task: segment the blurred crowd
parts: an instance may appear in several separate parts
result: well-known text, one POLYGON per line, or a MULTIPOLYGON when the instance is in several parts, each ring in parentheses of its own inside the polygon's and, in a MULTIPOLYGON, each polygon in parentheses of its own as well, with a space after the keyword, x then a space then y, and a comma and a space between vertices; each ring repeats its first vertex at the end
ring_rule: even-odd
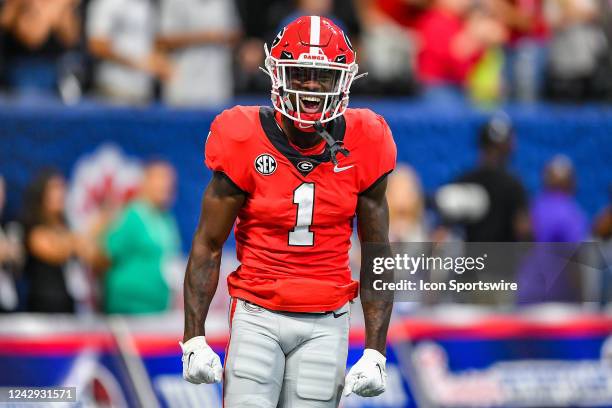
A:
POLYGON ((353 91, 358 94, 409 96, 439 103, 472 101, 486 105, 509 101, 527 102, 541 100, 582 102, 612 100, 612 0, 294 0, 0 0, 0 77, 4 93, 10 96, 56 96, 69 105, 85 97, 118 104, 147 104, 158 101, 173 106, 219 106, 242 94, 264 94, 269 92, 269 80, 258 68, 264 60, 263 43, 269 43, 283 26, 300 15, 321 15, 329 17, 348 33, 357 50, 361 70, 369 72, 369 78, 355 83, 353 91))
MULTIPOLYGON (((174 216, 167 210, 173 202, 176 176, 173 166, 166 161, 156 160, 144 165, 137 192, 131 199, 123 203, 103 203, 85 229, 79 230, 69 225, 66 201, 67 183, 63 175, 52 169, 43 170, 30 184, 23 197, 22 214, 17 220, 0 226, 0 312, 23 311, 39 313, 83 313, 97 311, 109 313, 136 314, 162 312, 173 308, 174 297, 170 295, 179 291, 172 282, 180 281, 182 271, 179 233, 174 216), (176 270, 177 261, 180 272, 173 277, 168 275, 176 270)), ((4 181, 0 175, 0 216, 4 203, 4 181)))
MULTIPOLYGON (((144 164, 133 191, 118 200, 109 196, 101 200, 84 227, 70 223, 72 207, 67 205, 67 180, 55 170, 43 170, 26 188, 21 206, 21 216, 11 222, 0 223, 0 312, 21 311, 51 313, 69 313, 98 312, 128 314, 150 314, 180 308, 182 279, 185 267, 176 220, 171 211, 176 185, 176 172, 171 163, 157 159, 144 164)), ((570 243, 570 255, 578 254, 585 243, 596 243, 598 256, 569 262, 581 268, 561 273, 545 257, 539 256, 521 270, 512 271, 511 279, 527 281, 523 288, 537 288, 535 292, 519 291, 513 299, 503 298, 487 299, 488 304, 529 304, 545 302, 591 302, 606 305, 612 298, 612 184, 610 190, 610 200, 593 219, 589 219, 576 198, 576 174, 571 159, 562 155, 555 156, 542 168, 541 187, 537 195, 529 196, 520 179, 508 169, 517 137, 509 118, 500 112, 484 124, 474 139, 479 149, 478 159, 472 168, 426 196, 422 189, 418 174, 406 164, 401 164, 389 177, 387 194, 390 219, 389 237, 391 242, 408 245, 417 257, 423 253, 422 245, 476 243, 570 243), (551 283, 542 294, 537 279, 551 283)), ((5 184, 0 174, 0 221, 5 201, 5 184)), ((212 309, 223 312, 227 298, 221 295, 212 309)), ((235 266, 225 258, 223 276, 235 266)), ((353 264, 354 277, 358 279, 359 265, 353 264)), ((235 256, 231 248, 226 255, 235 256)), ((225 284, 221 278, 221 294, 225 284)), ((483 299, 468 299, 477 303, 483 299)), ((353 254, 357 264, 360 257, 353 254)))
MULTIPOLYGON (((497 276, 518 283, 519 289, 515 296, 508 298, 501 294, 490 299, 475 291, 467 302, 471 303, 528 305, 546 302, 583 302, 605 305, 612 299, 612 182, 609 187, 610 200, 593 219, 589 218, 575 196, 577 188, 576 171, 570 158, 560 154, 551 158, 542 169, 540 186, 536 195, 530 196, 520 179, 508 167, 513 154, 517 136, 510 120, 504 113, 498 113, 482 126, 477 137, 478 159, 472 168, 436 190, 430 198, 421 189, 419 178, 415 171, 406 165, 401 165, 389 176, 388 195, 390 222, 390 241, 403 244, 418 257, 423 251, 422 245, 406 244, 411 242, 441 244, 442 251, 460 251, 464 256, 475 250, 478 255, 491 250, 508 265, 488 266, 481 278, 497 276), (495 245, 489 246, 485 243, 518 243, 514 246, 495 245), (471 247, 463 247, 462 243, 478 243, 471 247)), ((459 297, 446 299, 453 301, 467 301, 459 297)), ((452 279, 451 275, 444 275, 445 280, 452 279)))

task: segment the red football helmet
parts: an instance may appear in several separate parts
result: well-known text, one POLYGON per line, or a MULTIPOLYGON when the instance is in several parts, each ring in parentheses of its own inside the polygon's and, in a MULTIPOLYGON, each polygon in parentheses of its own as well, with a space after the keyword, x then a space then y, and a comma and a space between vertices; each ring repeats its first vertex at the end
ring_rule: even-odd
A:
POLYGON ((270 50, 265 46, 266 55, 265 68, 272 81, 271 97, 274 108, 282 114, 295 121, 300 128, 311 128, 316 121, 323 123, 328 122, 344 113, 348 104, 350 87, 357 74, 356 54, 348 38, 340 28, 327 18, 316 16, 303 16, 292 22, 280 31, 274 40, 270 50))

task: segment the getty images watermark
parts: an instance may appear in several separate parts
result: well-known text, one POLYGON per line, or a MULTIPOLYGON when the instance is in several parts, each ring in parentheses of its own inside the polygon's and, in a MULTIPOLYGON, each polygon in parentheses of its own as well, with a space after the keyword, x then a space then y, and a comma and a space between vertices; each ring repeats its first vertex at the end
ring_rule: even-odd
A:
MULTIPOLYGON (((382 256, 373 258, 372 271, 373 275, 382 275, 386 272, 395 271, 404 272, 410 275, 414 275, 420 271, 441 271, 450 272, 461 275, 467 272, 484 271, 486 266, 487 253, 477 257, 467 256, 426 256, 422 254, 415 256, 404 253, 386 257, 382 256)), ((479 290, 484 291, 515 291, 519 288, 517 282, 507 282, 502 279, 498 281, 488 282, 480 280, 473 282, 463 282, 457 279, 451 279, 439 282, 422 279, 413 280, 409 279, 402 279, 398 281, 387 282, 383 279, 373 279, 372 288, 377 291, 388 290, 394 291, 399 290, 418 291, 453 291, 459 293, 465 291, 479 290)))
POLYGON ((437 243, 425 243, 363 244, 362 249, 362 269, 365 268, 361 283, 363 296, 372 300, 379 299, 402 301, 444 301, 474 303, 533 303, 551 301, 596 301, 601 292, 584 290, 586 282, 592 281, 612 268, 606 262, 605 253, 598 244, 590 242, 586 243, 469 243, 457 242, 437 243))

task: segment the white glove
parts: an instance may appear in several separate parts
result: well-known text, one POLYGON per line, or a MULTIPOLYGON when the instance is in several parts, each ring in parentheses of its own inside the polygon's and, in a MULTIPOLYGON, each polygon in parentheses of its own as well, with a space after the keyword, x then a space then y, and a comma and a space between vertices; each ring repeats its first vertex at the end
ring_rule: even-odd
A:
POLYGON ((353 392, 358 395, 364 397, 370 397, 379 395, 385 391, 387 377, 386 370, 386 357, 376 350, 372 349, 365 349, 363 355, 359 360, 349 371, 345 379, 344 396, 348 396, 353 392))
POLYGON ((183 376, 185 380, 194 384, 199 384, 204 383, 209 384, 222 381, 223 370, 219 356, 208 346, 204 336, 198 336, 190 339, 186 343, 179 342, 182 350, 183 376))

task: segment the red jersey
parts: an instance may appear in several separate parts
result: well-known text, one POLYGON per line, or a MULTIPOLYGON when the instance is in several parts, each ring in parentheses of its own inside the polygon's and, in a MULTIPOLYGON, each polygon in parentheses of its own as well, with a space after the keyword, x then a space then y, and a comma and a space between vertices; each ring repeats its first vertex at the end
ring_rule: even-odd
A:
POLYGON ((339 163, 336 167, 331 161, 328 147, 319 155, 303 155, 290 144, 275 118, 275 111, 268 107, 249 107, 237 106, 218 115, 212 123, 205 150, 206 164, 211 170, 222 172, 247 194, 246 202, 239 212, 234 230, 239 268, 227 277, 230 296, 241 298, 270 309, 294 312, 332 311, 358 296, 358 283, 352 280, 349 265, 350 241, 358 197, 395 168, 396 148, 389 128, 383 118, 366 109, 348 109, 344 115, 327 124, 327 130, 337 140, 341 139, 351 154, 347 157, 339 155, 339 163))
POLYGON ((482 50, 471 55, 460 58, 452 51, 452 43, 454 39, 464 28, 464 20, 459 16, 437 8, 433 8, 423 14, 416 25, 421 41, 421 48, 417 56, 417 69, 420 80, 428 84, 447 84, 462 85, 470 72, 482 56, 482 50))

